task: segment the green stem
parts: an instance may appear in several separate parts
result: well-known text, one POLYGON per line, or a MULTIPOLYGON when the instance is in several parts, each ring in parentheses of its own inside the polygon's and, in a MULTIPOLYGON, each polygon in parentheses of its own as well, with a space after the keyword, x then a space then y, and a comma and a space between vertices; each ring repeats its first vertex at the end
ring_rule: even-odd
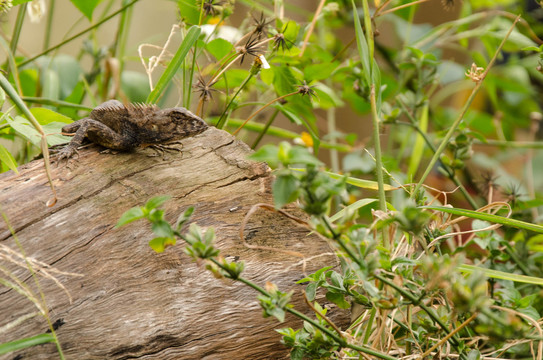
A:
POLYGON ((93 108, 86 106, 69 102, 58 100, 42 98, 43 97, 22 97, 22 100, 26 102, 39 104, 46 105, 54 106, 58 108, 71 108, 80 110, 91 111, 93 108))
POLYGON ((234 101, 242 90, 252 78, 254 76, 252 72, 250 72, 246 79, 243 82, 239 87, 235 94, 234 95, 230 100, 225 109, 221 115, 218 122, 217 123, 216 128, 221 129, 225 126, 227 120, 229 115, 229 111, 234 101))
MULTIPOLYGON (((373 276, 381 282, 390 286, 415 305, 417 305, 430 316, 435 323, 440 324, 438 325, 448 334, 451 332, 448 328, 434 312, 433 309, 426 306, 417 298, 413 295, 386 278, 378 274, 374 273, 373 276)), ((365 265, 359 257, 344 243, 339 234, 335 232, 326 217, 321 217, 321 219, 332 235, 332 237, 355 263, 361 268, 365 268, 365 265)), ((456 348, 460 343, 457 337, 453 336, 450 340, 451 344, 456 348)))
POLYGON ((131 2, 121 7, 121 8, 110 15, 104 18, 95 24, 89 27, 67 39, 56 45, 51 47, 46 50, 41 52, 41 53, 21 62, 17 65, 23 66, 50 52, 55 50, 74 40, 75 39, 100 26, 114 17, 140 0, 132 0, 131 2))
MULTIPOLYGON (((441 159, 439 159, 439 163, 446 173, 449 178, 459 189, 465 198, 470 204, 473 209, 478 209, 479 207, 475 201, 471 196, 464 186, 456 176, 456 174, 449 167, 442 163, 441 159)), ((427 145, 431 150, 435 154, 437 150, 434 145, 430 140, 425 132, 418 126, 416 121, 408 110, 404 103, 398 99, 400 106, 410 121, 410 123, 395 122, 396 124, 403 125, 407 125, 413 127, 422 137, 427 145)))
POLYGON ((48 12, 47 19, 46 28, 44 36, 44 40, 43 51, 45 51, 50 45, 51 34, 52 30, 53 18, 55 6, 55 0, 50 0, 49 10, 48 12))
POLYGON ((27 4, 28 3, 24 3, 19 6, 19 7, 17 15, 16 22, 14 26, 13 34, 10 45, 11 53, 15 56, 17 49, 19 39, 26 12, 27 4))
POLYGON ((485 141, 476 140, 474 141, 477 145, 492 146, 509 148, 518 149, 543 149, 543 142, 521 141, 506 141, 490 139, 485 139, 485 141))
MULTIPOLYGON (((340 336, 333 331, 323 326, 318 322, 310 318, 304 314, 288 307, 284 309, 284 310, 309 323, 316 328, 317 328, 333 339, 337 343, 342 347, 346 347, 364 353, 374 356, 381 359, 390 360, 394 360, 395 358, 369 348, 348 343, 340 336)), ((235 281, 238 281, 252 288, 258 292, 270 298, 271 294, 261 287, 249 280, 239 276, 235 281)), ((228 272, 228 268, 213 258, 209 259, 209 260, 222 269, 228 272)))
MULTIPOLYGON (((299 134, 291 131, 286 130, 280 127, 270 126, 267 131, 266 134, 277 137, 289 139, 294 139, 300 136, 299 134)), ((320 147, 328 149, 335 149, 341 152, 349 152, 353 149, 351 146, 344 144, 334 144, 327 142, 321 142, 320 147)), ((266 125, 260 123, 256 123, 247 123, 244 127, 244 129, 254 132, 261 133, 266 125)), ((240 126, 244 123, 244 120, 229 118, 227 127, 236 128, 240 126)), ((212 125, 217 123, 218 120, 216 116, 215 118, 207 118, 206 121, 210 122, 212 125)))
POLYGON ((516 25, 516 24, 520 18, 520 14, 515 20, 505 37, 503 39, 493 57, 490 61, 484 73, 480 76, 480 80, 476 84, 465 104, 460 114, 450 127, 449 130, 440 144, 422 176, 411 195, 412 199, 421 189, 422 185, 434 167, 443 152, 449 143, 454 133, 462 121, 466 113, 478 92, 482 86, 484 80, 490 69, 491 69, 506 41, 509 37, 516 25))
POLYGON ((262 130, 263 131, 260 131, 251 148, 254 149, 257 147, 263 137, 268 131, 271 125, 277 116, 279 112, 279 109, 276 109, 266 123, 262 130))
POLYGON ((384 187, 383 167, 381 150, 380 137, 380 122, 379 117, 377 113, 376 98, 375 89, 375 84, 372 83, 370 93, 370 100, 372 116, 373 130, 373 137, 375 152, 377 181, 379 185, 379 191, 378 189, 379 199, 379 207, 381 211, 386 212, 387 210, 386 203, 386 199, 384 187))
MULTIPOLYGON (((121 75, 124 68, 124 62, 126 46, 127 41, 129 33, 129 29, 132 17, 133 8, 129 8, 123 12, 120 18, 118 30, 116 40, 117 38, 117 42, 113 55, 117 57, 119 61, 120 65, 120 73, 121 75)), ((129 0, 123 0, 122 4, 123 6, 128 4, 129 0)))
POLYGON ((35 129, 40 133, 41 139, 41 148, 43 156, 45 169, 53 196, 53 198, 48 201, 47 206, 53 206, 57 200, 56 191, 53 184, 50 166, 49 155, 46 136, 41 126, 34 116, 20 97, 9 81, 0 73, 0 85, 18 108, 27 118, 35 129))

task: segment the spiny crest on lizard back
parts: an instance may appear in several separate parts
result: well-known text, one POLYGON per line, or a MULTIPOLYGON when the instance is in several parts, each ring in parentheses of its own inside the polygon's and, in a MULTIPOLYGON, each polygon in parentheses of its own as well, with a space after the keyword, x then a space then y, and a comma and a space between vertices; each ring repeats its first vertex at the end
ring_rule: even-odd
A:
POLYGON ((136 103, 131 103, 126 106, 126 107, 128 111, 132 114, 137 115, 139 114, 144 115, 149 113, 154 112, 160 111, 160 108, 154 104, 136 103))

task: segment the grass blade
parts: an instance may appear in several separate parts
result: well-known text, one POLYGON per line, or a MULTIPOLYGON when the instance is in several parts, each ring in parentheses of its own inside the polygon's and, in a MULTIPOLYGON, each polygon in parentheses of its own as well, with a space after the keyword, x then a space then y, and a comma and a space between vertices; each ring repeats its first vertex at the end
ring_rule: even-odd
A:
POLYGON ((55 339, 53 335, 49 333, 45 333, 36 336, 20 339, 6 343, 0 344, 0 355, 23 349, 45 343, 55 342, 55 339))
POLYGON ((524 222, 519 220, 513 219, 491 214, 479 212, 471 210, 455 208, 436 206, 424 206, 420 208, 445 212, 448 213, 459 216, 463 216, 475 219, 477 219, 508 226, 539 233, 543 233, 543 226, 535 224, 524 222))
POLYGON ((168 66, 147 98, 146 103, 156 103, 165 90, 168 85, 181 66, 190 49, 196 42, 201 32, 201 28, 197 26, 192 26, 188 31, 182 43, 168 66))
POLYGON ((537 285, 543 286, 543 279, 535 277, 523 275, 508 273, 496 270, 478 267, 479 266, 468 265, 464 264, 459 266, 457 269, 465 273, 472 273, 476 271, 479 271, 485 274, 488 278, 491 278, 505 280, 509 280, 514 282, 518 282, 537 285))

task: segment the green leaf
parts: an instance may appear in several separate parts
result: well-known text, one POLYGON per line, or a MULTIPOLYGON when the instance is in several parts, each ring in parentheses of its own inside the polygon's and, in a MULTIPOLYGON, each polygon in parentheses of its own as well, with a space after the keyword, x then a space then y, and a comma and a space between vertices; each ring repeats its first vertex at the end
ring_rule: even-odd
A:
POLYGON ((184 39, 179 48, 164 72, 161 76, 156 85, 147 98, 146 102, 152 104, 156 103, 159 99, 174 76, 182 65, 184 60, 190 49, 196 42, 201 32, 201 28, 197 26, 192 26, 188 31, 184 39))
POLYGON ((217 38, 213 40, 206 44, 206 48, 217 60, 221 60, 222 58, 228 54, 233 50, 233 46, 231 43, 224 39, 220 38, 217 38))
POLYGON ((15 6, 28 2, 33 1, 31 0, 13 0, 12 5, 15 6))
POLYGON ((164 252, 164 251, 166 247, 175 245, 176 241, 175 238, 165 237, 157 237, 149 241, 149 245, 155 252, 160 253, 164 252))
POLYGON ((174 234, 170 224, 164 220, 160 220, 152 223, 152 230, 157 237, 168 238, 173 238, 174 234))
POLYGON ((371 79, 370 64, 371 58, 368 45, 362 28, 358 14, 357 8, 354 0, 351 0, 353 10, 355 31, 357 46, 363 69, 364 77, 368 85, 371 84, 371 79))
POLYGON ((84 15, 90 20, 88 21, 92 20, 92 16, 93 12, 96 7, 102 0, 70 0, 81 12, 84 15))
MULTIPOLYGON (((410 159, 408 168, 407 177, 408 181, 413 181, 415 178, 416 172, 419 167, 423 154, 425 144, 423 136, 417 132, 415 142, 410 159)), ((429 105, 427 102, 422 108, 418 126, 423 133, 427 133, 428 123, 428 115, 429 105)))
POLYGON ((338 307, 342 309, 347 309, 351 307, 350 303, 345 300, 345 298, 344 294, 336 292, 332 292, 330 291, 326 293, 326 298, 330 301, 337 305, 338 307))
MULTIPOLYGON (((15 132, 29 141, 35 146, 39 147, 41 143, 41 135, 33 126, 30 121, 20 116, 16 116, 15 119, 7 119, 8 124, 12 127, 15 132)), ((61 122, 52 122, 42 126, 42 128, 47 137, 47 142, 48 146, 63 144, 69 142, 71 138, 61 135, 60 136, 61 128, 66 124, 61 122)))
POLYGON ((168 195, 161 195, 163 196, 158 196, 154 197, 147 201, 146 205, 145 203, 145 208, 150 211, 151 210, 156 208, 160 206, 172 197, 168 195))
POLYGON ((482 220, 490 222, 504 225, 521 229, 532 231, 539 233, 543 233, 543 226, 535 224, 525 222, 518 220, 476 211, 463 209, 446 207, 436 206, 422 206, 421 208, 429 209, 448 213, 459 216, 465 216, 471 218, 482 220))
POLYGON ((331 223, 336 221, 344 216, 346 212, 353 212, 371 203, 378 201, 377 199, 369 198, 365 198, 367 199, 362 199, 357 201, 341 210, 332 216, 330 219, 331 223))
POLYGON ((17 165, 16 161, 8 150, 1 144, 0 145, 0 162, 7 166, 10 170, 12 170, 17 174, 18 174, 17 165))
POLYGON ((278 157, 279 149, 277 146, 270 144, 266 144, 259 149, 248 157, 250 159, 256 161, 266 162, 272 169, 276 168, 279 164, 278 157))
MULTIPOLYGON (((348 184, 356 186, 362 188, 376 190, 378 189, 378 184, 377 182, 368 180, 360 179, 352 177, 347 177, 346 181, 348 184)), ((340 179, 344 177, 344 175, 338 174, 332 172, 326 171, 327 174, 331 177, 335 179, 340 179)), ((384 190, 386 191, 390 191, 396 189, 388 184, 384 184, 384 190)))
POLYGON ((318 286, 318 282, 312 282, 308 284, 305 290, 307 297, 309 301, 313 301, 315 299, 316 295, 317 288, 318 286))
POLYGON ((479 272, 483 273, 486 277, 491 278, 511 281, 536 285, 543 286, 543 278, 539 278, 530 276, 521 275, 494 270, 471 265, 464 264, 459 266, 458 265, 458 270, 467 273, 479 272))
POLYGON ((60 122, 66 124, 72 123, 74 121, 68 117, 46 108, 31 108, 30 111, 33 114, 40 124, 44 125, 49 124, 55 122, 60 122))
POLYGON ((319 64, 310 64, 304 68, 304 77, 307 82, 322 80, 329 78, 332 73, 335 69, 336 64, 324 63, 319 64))
POLYGON ((136 103, 145 102, 150 93, 148 77, 143 74, 139 72, 133 71, 123 71, 121 78, 121 89, 131 102, 136 103))
POLYGON ((64 99, 70 95, 79 82, 83 73, 80 65, 76 58, 64 54, 60 54, 54 57, 41 57, 36 60, 42 70, 42 85, 44 89, 44 97, 52 99, 64 99))
POLYGON ((276 179, 273 185, 273 194, 275 207, 278 209, 284 206, 284 205, 293 201, 297 198, 298 180, 294 176, 289 174, 279 175, 276 179))
POLYGON ((145 217, 145 214, 142 208, 143 207, 134 207, 124 213, 123 214, 114 228, 118 228, 136 220, 140 219, 145 217))
POLYGON ((272 68, 274 72, 274 78, 273 83, 276 91, 279 96, 291 93, 296 91, 297 89, 298 82, 292 73, 290 68, 286 66, 274 66, 272 68))
POLYGON ((181 17, 184 22, 190 25, 198 25, 199 22, 200 12, 199 0, 178 0, 179 13, 181 17))
POLYGON ((20 339, 13 341, 0 344, 0 355, 9 353, 14 351, 19 350, 46 343, 55 342, 55 337, 50 333, 44 333, 31 337, 20 339))

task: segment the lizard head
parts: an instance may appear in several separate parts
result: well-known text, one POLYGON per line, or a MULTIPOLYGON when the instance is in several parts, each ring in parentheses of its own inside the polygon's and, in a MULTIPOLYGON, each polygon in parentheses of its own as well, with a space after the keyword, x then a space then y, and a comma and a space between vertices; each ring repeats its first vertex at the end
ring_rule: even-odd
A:
POLYGON ((206 130, 208 126, 202 119, 183 107, 176 107, 162 110, 161 115, 168 117, 176 126, 176 132, 182 135, 187 136, 192 136, 200 133, 206 130))

